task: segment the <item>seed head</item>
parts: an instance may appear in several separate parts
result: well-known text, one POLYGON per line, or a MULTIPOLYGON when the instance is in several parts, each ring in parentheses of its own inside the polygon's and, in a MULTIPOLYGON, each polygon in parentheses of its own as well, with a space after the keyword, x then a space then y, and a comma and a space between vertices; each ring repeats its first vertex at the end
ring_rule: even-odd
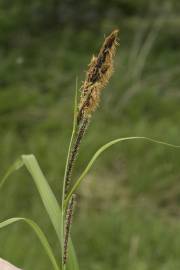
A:
POLYGON ((76 197, 76 196, 77 195, 73 194, 69 202, 68 207, 66 213, 65 228, 64 245, 63 262, 64 266, 66 264, 68 255, 68 245, 70 233, 71 226, 72 222, 74 206, 75 201, 76 197))
POLYGON ((71 180, 72 173, 73 169, 73 166, 77 158, 79 148, 84 135, 88 126, 89 120, 88 118, 84 118, 80 125, 79 124, 79 128, 77 132, 76 137, 74 141, 73 146, 71 150, 69 159, 67 167, 67 171, 65 181, 65 195, 69 194, 68 193, 71 180))
POLYGON ((79 122, 85 117, 90 117, 92 113, 97 107, 99 103, 100 99, 100 95, 102 90, 107 84, 113 72, 113 60, 118 42, 117 43, 118 35, 119 30, 114 30, 105 40, 101 48, 97 57, 95 56, 92 57, 88 70, 86 74, 86 78, 82 85, 81 90, 81 97, 79 106, 78 121, 79 122))

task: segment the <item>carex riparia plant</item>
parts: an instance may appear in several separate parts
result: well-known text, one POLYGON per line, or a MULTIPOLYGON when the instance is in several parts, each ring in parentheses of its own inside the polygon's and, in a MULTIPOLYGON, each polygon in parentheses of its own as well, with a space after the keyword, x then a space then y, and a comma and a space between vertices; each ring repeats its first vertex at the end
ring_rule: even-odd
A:
POLYGON ((33 229, 40 241, 52 265, 52 269, 57 270, 79 270, 79 266, 74 247, 70 236, 73 219, 73 214, 76 201, 76 195, 79 185, 80 185, 98 157, 107 149, 117 143, 130 140, 145 140, 152 143, 156 143, 175 148, 180 148, 180 146, 175 145, 142 136, 119 138, 110 141, 98 149, 90 160, 85 168, 77 179, 73 179, 73 171, 76 167, 76 161, 80 146, 86 132, 87 132, 88 126, 96 109, 100 104, 101 92, 109 82, 114 69, 114 61, 116 50, 118 43, 118 30, 114 30, 111 34, 106 37, 97 55, 92 57, 86 73, 85 79, 80 88, 80 97, 78 98, 77 91, 78 87, 76 82, 76 87, 74 107, 73 127, 67 154, 63 180, 59 183, 62 185, 61 204, 59 204, 59 200, 55 195, 49 185, 41 169, 37 160, 33 154, 27 155, 23 155, 15 161, 15 162, 9 169, 0 183, 1 188, 10 175, 15 171, 25 166, 32 177, 32 179, 38 191, 43 204, 55 231, 59 245, 59 261, 55 256, 47 238, 38 224, 31 219, 20 217, 16 217, 10 218, 4 221, 0 222, 0 229, 15 222, 22 221, 28 224, 33 229))

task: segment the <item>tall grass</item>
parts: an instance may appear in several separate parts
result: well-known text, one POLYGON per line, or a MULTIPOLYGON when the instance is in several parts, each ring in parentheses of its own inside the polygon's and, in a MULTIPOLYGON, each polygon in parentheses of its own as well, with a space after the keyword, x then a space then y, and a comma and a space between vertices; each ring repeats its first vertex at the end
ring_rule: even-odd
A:
POLYGON ((8 178, 14 171, 18 170, 24 166, 30 174, 35 185, 38 191, 43 204, 55 231, 59 245, 59 253, 58 260, 55 256, 47 238, 41 228, 33 220, 21 217, 16 217, 10 218, 0 223, 0 229, 16 222, 23 221, 33 229, 40 241, 51 263, 54 270, 78 270, 79 266, 78 261, 70 236, 71 229, 76 197, 75 195, 80 185, 98 157, 106 150, 112 146, 118 143, 131 140, 144 140, 148 142, 160 144, 175 148, 180 148, 180 146, 178 146, 143 136, 137 136, 115 139, 102 146, 93 156, 77 180, 73 180, 73 171, 76 167, 76 161, 81 143, 90 122, 93 114, 100 102, 100 97, 102 91, 109 81, 113 72, 113 65, 116 49, 118 42, 118 31, 114 30, 105 40, 97 56, 93 56, 89 65, 86 75, 86 77, 80 89, 81 93, 80 100, 78 103, 78 85, 76 81, 76 87, 74 107, 74 112, 73 127, 67 155, 63 181, 62 180, 63 185, 61 197, 61 208, 59 204, 59 198, 57 198, 51 189, 34 155, 22 155, 9 169, 2 180, 0 186, 2 187, 8 178))

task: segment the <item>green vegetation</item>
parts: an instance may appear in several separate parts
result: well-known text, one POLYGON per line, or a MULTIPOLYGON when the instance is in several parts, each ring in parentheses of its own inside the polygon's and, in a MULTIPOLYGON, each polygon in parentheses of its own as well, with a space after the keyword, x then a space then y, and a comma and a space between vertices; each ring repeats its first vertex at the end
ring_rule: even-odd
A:
MULTIPOLYGON (((74 14, 79 5, 68 6, 71 16, 62 22, 57 20, 52 21, 48 2, 40 12, 41 16, 31 8, 35 2, 27 6, 16 0, 11 8, 2 6, 0 19, 1 39, 0 55, 1 59, 0 74, 0 146, 1 176, 14 161, 22 154, 35 154, 57 198, 60 193, 60 182, 63 177, 63 171, 72 123, 72 107, 76 76, 84 80, 83 72, 89 61, 90 55, 99 47, 104 33, 108 33, 115 27, 121 28, 120 45, 115 63, 116 67, 112 80, 103 93, 101 108, 96 113, 82 146, 78 162, 78 169, 73 176, 77 177, 97 149, 105 143, 114 138, 130 136, 146 136, 180 145, 179 132, 180 111, 179 106, 179 64, 180 60, 179 45, 179 1, 169 1, 169 7, 162 11, 162 2, 158 1, 152 9, 146 6, 146 1, 110 1, 105 6, 98 1, 99 5, 87 3, 83 8, 84 14, 81 19, 74 14), (87 15, 93 9, 98 19, 91 21, 87 15), (101 4, 103 7, 102 17, 98 17, 101 12, 101 4)), ((72 234, 73 241, 77 251, 81 269, 92 270, 108 269, 171 270, 178 270, 180 266, 179 252, 180 238, 180 223, 179 216, 180 202, 179 169, 180 152, 163 146, 131 141, 116 145, 102 156, 90 172, 80 189, 72 234)), ((51 233, 52 226, 29 176, 24 169, 13 174, 0 193, 1 221, 13 216, 23 216, 34 219, 46 233, 57 257, 59 254, 59 247, 56 241, 56 236, 51 233)), ((27 270, 34 269, 42 270, 51 269, 51 265, 36 237, 24 224, 16 224, 0 231, 0 256, 27 270)), ((43 1, 38 1, 41 8, 43 1)))

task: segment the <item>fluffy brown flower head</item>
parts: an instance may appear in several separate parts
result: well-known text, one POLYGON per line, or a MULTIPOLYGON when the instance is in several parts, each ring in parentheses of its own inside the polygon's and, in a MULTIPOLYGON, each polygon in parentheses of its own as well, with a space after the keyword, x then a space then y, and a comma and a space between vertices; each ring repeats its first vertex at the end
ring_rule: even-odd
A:
POLYGON ((86 78, 81 88, 81 97, 79 107, 78 122, 80 122, 81 121, 83 117, 90 117, 92 113, 97 107, 99 103, 101 91, 105 87, 109 80, 112 74, 113 70, 113 60, 118 42, 117 43, 118 35, 118 30, 114 30, 105 40, 103 44, 97 57, 95 56, 92 57, 88 70, 86 74, 86 78))

